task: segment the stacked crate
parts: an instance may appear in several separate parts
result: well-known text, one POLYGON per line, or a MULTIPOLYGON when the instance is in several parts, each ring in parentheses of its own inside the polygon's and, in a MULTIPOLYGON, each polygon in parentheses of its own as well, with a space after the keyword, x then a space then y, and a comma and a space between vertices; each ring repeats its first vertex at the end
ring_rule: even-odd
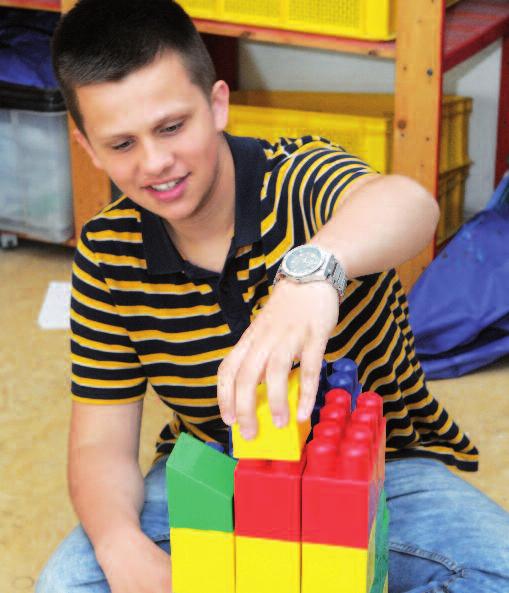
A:
MULTIPOLYGON (((182 0, 181 4, 192 17, 263 27, 312 33, 372 40, 387 40, 394 39, 396 35, 396 0, 187 0, 182 0)), ((451 6, 460 0, 446 0, 446 5, 451 6)))
POLYGON ((67 118, 64 101, 58 89, 51 66, 50 49, 51 34, 58 21, 57 14, 0 8, 0 230, 57 243, 64 242, 72 236, 74 230, 67 118))
MULTIPOLYGON (((324 93, 281 91, 239 91, 233 93, 228 130, 232 134, 259 137, 274 141, 280 137, 293 138, 309 134, 317 135, 328 139, 364 160, 380 173, 389 173, 392 169, 393 124, 394 116, 394 96, 388 94, 324 93)), ((462 223, 463 215, 464 188, 470 165, 468 153, 468 127, 472 104, 472 99, 458 96, 447 96, 443 99, 439 186, 438 199, 442 214, 437 231, 437 242, 441 242, 451 236, 462 223)))

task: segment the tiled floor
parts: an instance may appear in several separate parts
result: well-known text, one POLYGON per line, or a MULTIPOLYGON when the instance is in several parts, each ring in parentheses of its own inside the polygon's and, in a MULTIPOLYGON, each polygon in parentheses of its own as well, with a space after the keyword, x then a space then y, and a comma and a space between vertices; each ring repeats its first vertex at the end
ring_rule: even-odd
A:
MULTIPOLYGON (((0 251, 0 582, 0 593, 31 592, 37 575, 51 551, 75 523, 75 517, 68 501, 65 473, 67 426, 70 410, 68 368, 68 333, 64 330, 41 330, 37 324, 37 318, 49 282, 69 280, 72 254, 70 249, 25 242, 13 251, 0 251)), ((432 389, 481 449, 481 471, 465 477, 483 489, 509 510, 509 475, 507 451, 509 439, 509 362, 505 361, 466 378, 432 383, 432 389)), ((146 402, 142 438, 141 464, 145 469, 150 465, 153 443, 162 424, 163 407, 150 393, 146 402)))

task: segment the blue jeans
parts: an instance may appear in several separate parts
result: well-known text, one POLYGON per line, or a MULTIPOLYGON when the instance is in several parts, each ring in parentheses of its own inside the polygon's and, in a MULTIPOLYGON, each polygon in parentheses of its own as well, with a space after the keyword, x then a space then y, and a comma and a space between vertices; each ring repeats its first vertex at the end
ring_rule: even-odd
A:
MULTIPOLYGON (((441 462, 420 458, 387 462, 385 484, 390 517, 389 593, 509 593, 509 514, 483 494, 447 469, 441 462)), ((36 593, 108 593, 110 589, 97 562, 90 541, 79 526, 59 547, 49 561, 36 586, 36 593)), ((169 533, 163 458, 152 468, 145 480, 145 504, 141 519, 142 529, 162 548, 169 552, 169 533)))

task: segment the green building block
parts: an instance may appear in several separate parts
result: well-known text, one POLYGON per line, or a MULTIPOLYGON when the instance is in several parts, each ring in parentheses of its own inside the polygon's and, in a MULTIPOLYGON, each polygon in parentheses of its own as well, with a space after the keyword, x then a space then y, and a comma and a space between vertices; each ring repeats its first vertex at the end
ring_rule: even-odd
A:
POLYGON ((377 526, 375 536, 375 573, 373 583, 369 593, 383 593, 388 569, 389 554, 388 545, 389 512, 387 507, 385 491, 383 490, 380 496, 378 505, 376 523, 377 526))
POLYGON ((170 527, 229 532, 234 532, 233 504, 235 460, 213 449, 186 433, 181 433, 166 464, 166 474, 170 527))

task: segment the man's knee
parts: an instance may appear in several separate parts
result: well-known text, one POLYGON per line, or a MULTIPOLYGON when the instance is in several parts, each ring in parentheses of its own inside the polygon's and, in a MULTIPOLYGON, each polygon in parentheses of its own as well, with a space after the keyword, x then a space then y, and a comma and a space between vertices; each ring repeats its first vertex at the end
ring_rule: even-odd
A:
POLYGON ((77 593, 85 590, 89 593, 111 593, 102 571, 96 560, 93 548, 84 531, 79 526, 64 540, 50 558, 39 577, 35 589, 35 593, 77 593))

